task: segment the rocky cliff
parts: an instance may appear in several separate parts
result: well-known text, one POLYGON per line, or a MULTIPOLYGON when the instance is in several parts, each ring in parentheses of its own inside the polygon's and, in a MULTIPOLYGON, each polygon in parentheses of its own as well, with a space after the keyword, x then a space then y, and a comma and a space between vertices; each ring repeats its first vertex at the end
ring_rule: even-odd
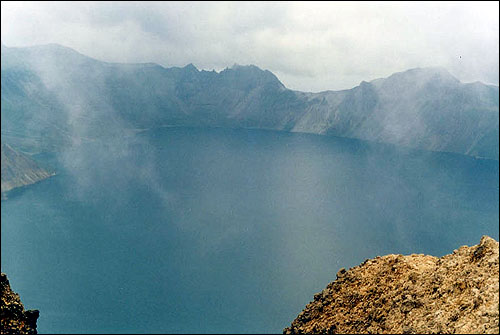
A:
POLYGON ((499 158, 499 86, 474 83, 462 83, 443 68, 417 68, 368 82, 364 81, 358 86, 348 90, 313 93, 294 91, 286 88, 273 73, 252 65, 246 66, 235 65, 220 72, 199 70, 191 64, 182 68, 167 68, 154 64, 118 64, 101 62, 59 45, 46 45, 24 48, 2 48, 1 67, 1 109, 2 139, 27 151, 37 152, 55 149, 65 144, 109 136, 121 136, 128 131, 167 125, 178 125, 268 129, 339 136, 386 143, 427 150, 452 152, 495 159, 499 158))
POLYGON ((1 148, 1 198, 5 200, 7 192, 15 188, 32 184, 51 176, 55 173, 42 168, 32 159, 30 157, 15 150, 7 144, 2 143, 1 148))
POLYGON ((1 321, 0 330, 0 334, 37 334, 36 324, 39 314, 39 310, 29 310, 25 311, 23 304, 21 303, 19 295, 13 292, 8 281, 6 274, 1 273, 0 280, 1 299, 0 316, 1 321))
POLYGON ((283 333, 288 334, 311 333, 431 333, 499 333, 499 243, 487 236, 483 236, 479 244, 471 247, 463 246, 448 255, 439 258, 425 255, 388 255, 367 260, 360 265, 348 270, 342 269, 337 273, 337 279, 320 292, 314 298, 283 333))

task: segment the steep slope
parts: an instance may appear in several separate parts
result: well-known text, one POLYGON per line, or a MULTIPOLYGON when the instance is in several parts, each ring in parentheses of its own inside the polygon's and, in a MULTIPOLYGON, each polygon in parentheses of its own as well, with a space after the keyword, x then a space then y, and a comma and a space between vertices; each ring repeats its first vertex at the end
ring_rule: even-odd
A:
POLYGON ((28 48, 2 48, 2 137, 27 151, 38 152, 74 142, 90 140, 95 137, 120 136, 133 130, 165 125, 226 126, 243 126, 279 129, 283 127, 291 106, 298 103, 294 93, 286 89, 272 73, 261 70, 254 66, 235 66, 220 72, 199 71, 192 65, 181 68, 166 68, 153 64, 116 64, 100 62, 58 45, 48 45, 28 48))
POLYGON ((39 314, 39 310, 31 310, 25 311, 23 304, 20 300, 19 295, 12 291, 8 280, 6 274, 1 273, 0 278, 0 294, 1 298, 0 313, 1 324, 0 327, 0 334, 37 334, 37 321, 39 314))
POLYGON ((16 151, 7 144, 1 143, 1 191, 2 199, 5 199, 7 192, 15 188, 32 184, 54 175, 54 173, 41 168, 36 162, 26 155, 16 151))
POLYGON ((369 83, 363 81, 360 86, 344 92, 329 92, 316 94, 311 97, 313 103, 307 112, 297 123, 293 130, 303 132, 320 133, 362 139, 436 151, 454 152, 498 159, 498 138, 499 120, 498 87, 480 83, 462 84, 443 68, 414 69, 394 74, 388 78, 375 80, 369 83))
POLYGON ((120 64, 101 62, 59 45, 45 45, 26 48, 2 48, 1 74, 2 78, 1 97, 2 138, 24 150, 33 152, 51 150, 74 142, 87 141, 97 137, 120 136, 134 130, 167 125, 214 126, 271 129, 347 137, 389 143, 428 150, 445 151, 498 159, 498 119, 499 97, 498 87, 479 83, 463 84, 442 68, 414 69, 392 75, 388 78, 365 82, 350 90, 307 93, 289 90, 271 72, 262 70, 255 66, 235 65, 218 73, 214 71, 200 71, 191 64, 183 68, 164 68, 155 64, 120 64))
POLYGON ((287 334, 310 333, 387 333, 391 334, 404 333, 482 333, 499 334, 499 243, 484 235, 479 244, 471 247, 463 246, 451 254, 440 258, 422 255, 389 255, 365 261, 360 265, 349 270, 341 269, 337 274, 337 279, 320 292, 314 298, 283 333, 287 334))

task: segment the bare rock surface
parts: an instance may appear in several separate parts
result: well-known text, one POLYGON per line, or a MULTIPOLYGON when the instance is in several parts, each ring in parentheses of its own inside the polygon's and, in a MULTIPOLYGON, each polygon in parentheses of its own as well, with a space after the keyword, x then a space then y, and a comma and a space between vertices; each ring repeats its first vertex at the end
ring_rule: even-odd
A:
POLYGON ((19 295, 12 291, 8 280, 6 274, 1 273, 0 280, 1 299, 0 314, 1 323, 0 328, 0 334, 37 334, 36 324, 39 314, 39 310, 29 310, 25 311, 23 304, 21 303, 19 295))
POLYGON ((1 195, 2 199, 7 199, 7 193, 13 189, 33 184, 54 175, 54 172, 48 171, 40 167, 32 158, 13 149, 10 145, 2 143, 1 146, 1 195))
POLYGON ((488 236, 483 236, 479 244, 471 247, 463 246, 449 254, 439 258, 422 254, 405 256, 392 254, 367 260, 360 265, 348 270, 342 269, 337 273, 337 279, 314 297, 314 301, 310 302, 292 323, 290 327, 284 329, 283 334, 316 333, 483 333, 499 334, 499 243, 488 236))

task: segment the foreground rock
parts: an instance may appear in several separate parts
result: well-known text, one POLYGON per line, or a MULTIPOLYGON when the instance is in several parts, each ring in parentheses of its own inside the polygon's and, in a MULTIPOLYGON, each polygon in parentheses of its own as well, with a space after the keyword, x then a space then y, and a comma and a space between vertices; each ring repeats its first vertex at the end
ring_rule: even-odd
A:
POLYGON ((25 311, 18 294, 14 293, 11 289, 6 275, 2 272, 0 279, 1 298, 0 317, 1 321, 0 330, 0 334, 37 334, 36 324, 39 314, 39 310, 31 310, 25 311))
POLYGON ((451 254, 440 258, 423 255, 389 255, 369 260, 347 271, 342 269, 338 272, 336 280, 328 285, 325 290, 315 295, 314 298, 283 333, 287 334, 308 333, 476 333, 499 334, 499 243, 487 236, 483 236, 479 244, 471 247, 463 246, 451 254))

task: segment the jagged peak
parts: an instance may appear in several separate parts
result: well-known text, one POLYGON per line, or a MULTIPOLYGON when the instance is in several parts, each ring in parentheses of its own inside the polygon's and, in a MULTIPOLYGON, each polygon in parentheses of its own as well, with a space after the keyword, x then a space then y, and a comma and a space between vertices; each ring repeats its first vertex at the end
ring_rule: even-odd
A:
POLYGON ((259 73, 263 73, 270 74, 275 77, 275 75, 270 71, 266 69, 261 69, 261 68, 257 66, 252 64, 246 65, 241 65, 236 63, 229 69, 232 70, 245 70, 250 72, 259 73))
POLYGON ((199 72, 199 71, 196 66, 193 65, 193 63, 190 63, 183 67, 184 70, 194 71, 199 72))
POLYGON ((230 68, 226 68, 218 74, 222 74, 224 76, 235 76, 233 75, 241 76, 253 81, 257 80, 263 82, 275 83, 284 88, 284 86, 281 82, 273 73, 268 70, 264 70, 253 64, 247 65, 241 65, 236 63, 230 68))
POLYGON ((365 87, 371 85, 371 83, 364 80, 358 85, 361 87, 365 87))

